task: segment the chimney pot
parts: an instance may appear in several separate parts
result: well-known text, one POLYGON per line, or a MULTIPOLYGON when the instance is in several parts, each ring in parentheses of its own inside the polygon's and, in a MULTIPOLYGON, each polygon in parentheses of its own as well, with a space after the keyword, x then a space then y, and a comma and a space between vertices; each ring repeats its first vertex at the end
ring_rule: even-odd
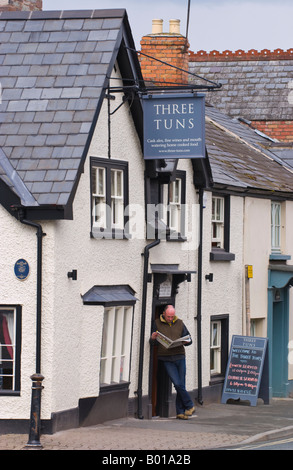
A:
POLYGON ((172 19, 170 20, 169 21, 169 33, 174 34, 180 34, 180 20, 176 19, 172 19))
POLYGON ((161 19, 153 19, 152 22, 152 34, 159 34, 163 33, 163 20, 161 19))

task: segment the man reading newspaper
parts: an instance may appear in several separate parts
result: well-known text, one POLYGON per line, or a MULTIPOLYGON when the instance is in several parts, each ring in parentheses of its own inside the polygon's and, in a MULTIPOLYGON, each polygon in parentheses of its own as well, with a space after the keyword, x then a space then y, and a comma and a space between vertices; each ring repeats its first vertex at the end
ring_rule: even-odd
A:
POLYGON ((178 419, 186 419, 193 414, 195 408, 190 396, 185 387, 186 368, 185 351, 184 346, 190 345, 192 342, 190 334, 182 320, 175 315, 175 308, 171 305, 167 305, 159 318, 155 320, 152 331, 151 339, 158 342, 158 360, 162 361, 169 376, 176 390, 176 414, 178 419), (170 343, 181 338, 178 345, 170 343), (160 334, 168 338, 166 341, 160 334))

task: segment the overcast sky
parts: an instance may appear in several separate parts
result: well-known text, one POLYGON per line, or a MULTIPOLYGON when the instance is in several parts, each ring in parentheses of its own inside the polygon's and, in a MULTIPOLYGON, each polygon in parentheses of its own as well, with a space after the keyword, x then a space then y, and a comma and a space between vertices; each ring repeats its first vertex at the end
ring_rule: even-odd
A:
MULTIPOLYGON (((286 50, 293 47, 293 30, 292 26, 293 12, 293 0, 191 0, 189 34, 190 49, 195 52, 199 50, 209 51, 214 50, 223 51, 227 49, 234 51, 241 49, 247 51, 251 49, 261 50, 266 49, 273 50, 279 48, 286 50)), ((152 19, 164 19, 164 32, 168 32, 170 19, 181 19, 181 34, 186 35, 188 0, 43 0, 43 10, 66 10, 116 8, 126 8, 137 49, 140 49, 140 40, 142 36, 151 33, 152 19)))

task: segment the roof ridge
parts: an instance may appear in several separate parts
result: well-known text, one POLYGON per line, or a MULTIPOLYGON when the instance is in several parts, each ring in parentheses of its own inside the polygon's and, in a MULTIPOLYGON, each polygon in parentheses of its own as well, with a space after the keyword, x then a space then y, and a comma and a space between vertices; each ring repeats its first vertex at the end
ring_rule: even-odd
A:
POLYGON ((88 19, 111 18, 124 17, 126 10, 124 9, 89 9, 87 10, 53 10, 31 11, 4 11, 0 12, 0 20, 43 20, 47 19, 51 20, 56 19, 88 19))
POLYGON ((293 47, 286 50, 279 48, 272 51, 268 49, 263 49, 259 51, 255 49, 250 49, 247 51, 240 49, 233 51, 229 50, 225 50, 221 52, 217 50, 213 50, 209 52, 202 50, 196 51, 198 52, 189 51, 189 62, 202 62, 213 61, 217 62, 240 61, 250 61, 273 60, 293 60, 293 47))

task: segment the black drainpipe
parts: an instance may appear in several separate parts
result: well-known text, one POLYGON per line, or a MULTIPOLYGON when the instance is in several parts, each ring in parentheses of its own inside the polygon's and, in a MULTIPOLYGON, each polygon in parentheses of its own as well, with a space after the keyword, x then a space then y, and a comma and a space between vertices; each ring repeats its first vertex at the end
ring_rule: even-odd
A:
POLYGON ((35 448, 42 447, 40 442, 41 404, 41 398, 42 382, 44 378, 41 373, 41 325, 42 303, 42 240, 45 235, 40 224, 30 221, 25 219, 23 211, 19 209, 18 216, 19 220, 22 224, 37 228, 37 297, 36 320, 36 372, 31 376, 32 384, 31 411, 29 437, 27 445, 28 448, 34 447, 35 448))
POLYGON ((200 215, 199 219, 200 227, 199 225, 200 233, 200 237, 198 251, 198 282, 197 305, 197 329, 198 369, 198 402, 201 406, 203 404, 202 393, 202 355, 201 332, 202 304, 202 253, 203 231, 203 189, 199 188, 199 193, 200 215))
POLYGON ((146 308, 147 292, 148 272, 149 250, 160 243, 160 239, 158 239, 148 245, 144 249, 144 253, 142 254, 144 257, 143 285, 142 306, 141 322, 140 341, 139 364, 138 379, 138 390, 137 388, 138 404, 137 415, 138 419, 143 419, 144 417, 142 414, 142 388, 143 370, 144 348, 145 328, 146 308))

